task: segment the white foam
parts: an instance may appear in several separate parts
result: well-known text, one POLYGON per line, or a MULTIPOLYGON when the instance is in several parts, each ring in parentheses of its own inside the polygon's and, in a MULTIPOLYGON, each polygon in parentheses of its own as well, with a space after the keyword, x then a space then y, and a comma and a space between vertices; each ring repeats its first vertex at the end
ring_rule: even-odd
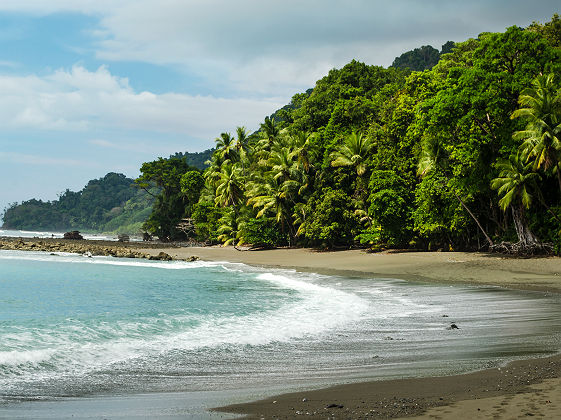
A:
POLYGON ((178 350, 193 350, 203 348, 215 348, 227 345, 241 346, 250 345, 263 345, 314 336, 333 330, 350 322, 358 321, 368 310, 368 303, 363 299, 350 293, 312 283, 303 279, 280 274, 255 272, 248 277, 272 284, 280 289, 297 291, 292 299, 278 308, 244 315, 230 317, 202 316, 177 316, 165 318, 156 317, 134 321, 101 324, 92 328, 77 322, 71 322, 51 331, 36 331, 32 334, 13 334, 10 347, 41 347, 43 350, 17 351, 5 351, 0 354, 0 365, 17 366, 20 372, 28 372, 35 376, 61 374, 65 373, 82 374, 95 369, 137 358, 143 358, 178 350), (56 364, 58 373, 36 371, 37 363, 47 361, 56 364), (20 342, 13 341, 19 337, 20 342))
POLYGON ((79 254, 72 253, 58 252, 49 253, 49 252, 22 251, 0 250, 0 259, 35 261, 45 261, 80 264, 93 264, 137 267, 156 268, 172 270, 191 269, 196 268, 224 266, 225 262, 192 261, 194 262, 178 261, 154 261, 142 259, 122 258, 99 256, 87 258, 79 254))
POLYGON ((11 366, 15 366, 25 364, 29 364, 36 365, 41 362, 49 360, 55 352, 57 350, 51 349, 42 349, 40 350, 22 350, 4 351, 0 351, 0 365, 11 366))

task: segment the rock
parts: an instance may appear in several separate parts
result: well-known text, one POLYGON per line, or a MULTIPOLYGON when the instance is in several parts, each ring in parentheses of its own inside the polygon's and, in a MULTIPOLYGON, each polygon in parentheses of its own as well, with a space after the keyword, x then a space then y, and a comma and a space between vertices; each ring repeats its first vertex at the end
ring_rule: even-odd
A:
POLYGON ((450 330, 459 329, 459 327, 454 323, 453 323, 446 329, 450 330))
POLYGON ((79 231, 70 231, 72 232, 68 232, 64 233, 64 239, 82 240, 83 238, 79 231))
POLYGON ((198 256, 192 256, 186 259, 188 260, 185 260, 191 262, 198 261, 200 258, 198 256))

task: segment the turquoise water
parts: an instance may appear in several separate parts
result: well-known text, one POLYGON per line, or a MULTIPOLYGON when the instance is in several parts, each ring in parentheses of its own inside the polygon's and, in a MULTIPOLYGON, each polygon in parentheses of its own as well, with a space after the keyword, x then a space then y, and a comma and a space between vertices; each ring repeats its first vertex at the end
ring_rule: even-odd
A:
POLYGON ((161 262, 34 252, 0 251, 0 404, 9 405, 23 401, 106 395, 131 395, 148 392, 236 392, 245 389, 264 393, 366 379, 453 373, 497 365, 513 358, 554 353, 561 348, 561 301, 558 295, 519 292, 493 288, 435 286, 392 279, 346 278, 249 267, 242 264, 195 262, 161 262), (461 329, 446 329, 454 321, 461 329))

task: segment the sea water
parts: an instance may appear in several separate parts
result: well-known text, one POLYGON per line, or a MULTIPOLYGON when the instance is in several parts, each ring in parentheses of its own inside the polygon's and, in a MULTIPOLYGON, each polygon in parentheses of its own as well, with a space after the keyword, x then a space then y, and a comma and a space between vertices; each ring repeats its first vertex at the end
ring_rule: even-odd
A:
POLYGON ((205 406, 280 392, 362 380, 457 373, 498 365, 515 358, 553 354, 561 349, 561 300, 557 294, 522 292, 486 287, 429 285, 396 279, 350 278, 259 268, 224 262, 166 262, 106 257, 89 258, 75 254, 10 251, 0 251, 0 417, 14 417, 20 407, 40 407, 40 401, 86 401, 118 395, 133 399, 138 395, 172 395, 184 392, 182 413, 201 417, 200 406, 189 408, 189 394, 205 401, 205 406), (449 329, 453 322, 460 329, 449 329))
MULTIPOLYGON (((0 229, 0 237, 32 238, 63 238, 64 232, 44 231, 15 230, 12 229, 0 229)), ((93 233, 87 233, 81 232, 82 237, 88 240, 111 241, 118 241, 118 235, 105 234, 93 233)), ((140 237, 131 236, 129 241, 140 241, 143 239, 140 237)))

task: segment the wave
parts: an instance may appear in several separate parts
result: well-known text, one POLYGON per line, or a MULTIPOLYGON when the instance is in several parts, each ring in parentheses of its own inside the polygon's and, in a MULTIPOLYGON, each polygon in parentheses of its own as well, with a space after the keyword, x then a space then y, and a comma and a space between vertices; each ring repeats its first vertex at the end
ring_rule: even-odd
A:
MULTIPOLYGON (((4 336, 4 342, 9 346, 9 350, 0 352, 0 379, 14 380, 18 378, 29 380, 50 379, 70 374, 82 375, 113 365, 126 365, 132 368, 156 357, 176 352, 229 347, 258 346, 281 342, 285 343, 332 332, 343 325, 358 321, 370 309, 367 301, 351 293, 310 282, 309 277, 292 272, 265 272, 241 264, 194 262, 163 262, 111 261, 106 257, 95 259, 72 256, 42 256, 35 255, 28 258, 42 258, 89 264, 131 265, 138 267, 153 267, 171 269, 209 268, 220 271, 224 275, 231 275, 223 268, 242 270, 247 278, 262 284, 274 296, 275 290, 291 296, 278 306, 235 316, 197 315, 192 314, 171 316, 166 314, 138 319, 113 322, 99 322, 94 324, 77 320, 67 320, 64 324, 52 326, 45 329, 21 331, 4 336)), ((26 259, 25 255, 16 255, 17 259, 26 259)))
POLYGON ((99 256, 89 257, 79 254, 63 252, 25 251, 0 250, 0 260, 16 260, 46 262, 81 264, 103 265, 124 266, 144 268, 155 268, 171 270, 177 270, 198 268, 211 267, 220 267, 226 264, 231 265, 236 263, 199 261, 188 262, 184 261, 153 261, 141 259, 133 259, 119 258, 107 256, 99 256))

